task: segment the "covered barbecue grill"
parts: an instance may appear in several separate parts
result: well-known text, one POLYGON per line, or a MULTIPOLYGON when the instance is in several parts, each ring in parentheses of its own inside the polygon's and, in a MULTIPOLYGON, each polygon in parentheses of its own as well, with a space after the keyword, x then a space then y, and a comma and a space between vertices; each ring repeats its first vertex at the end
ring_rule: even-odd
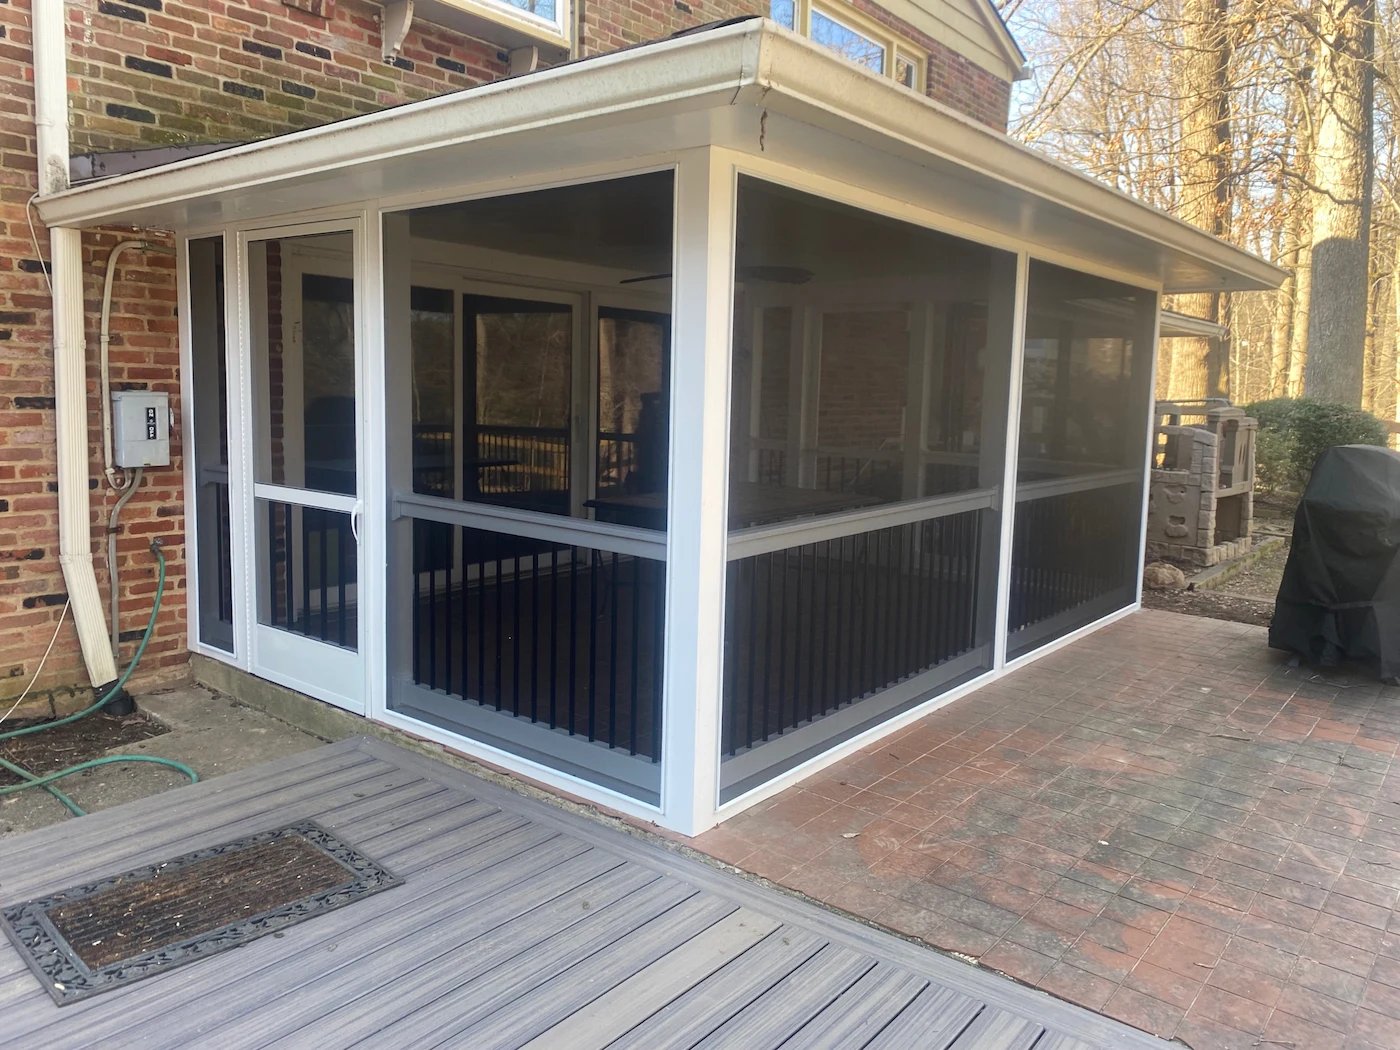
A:
POLYGON ((1350 658, 1377 667, 1383 680, 1400 680, 1400 453, 1381 447, 1352 445, 1329 448, 1318 458, 1295 517, 1293 540, 1269 633, 1270 647, 1294 652, 1310 663, 1328 665, 1350 658))

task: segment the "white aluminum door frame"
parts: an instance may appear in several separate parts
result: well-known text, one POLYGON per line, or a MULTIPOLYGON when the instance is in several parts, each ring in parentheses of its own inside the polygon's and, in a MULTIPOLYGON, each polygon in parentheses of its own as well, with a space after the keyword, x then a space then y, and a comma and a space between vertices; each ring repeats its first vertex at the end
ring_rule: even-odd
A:
MULTIPOLYGON (((266 541, 258 501, 271 500, 302 508, 322 509, 348 514, 359 533, 354 540, 358 609, 364 608, 367 587, 364 519, 372 529, 377 518, 364 515, 366 475, 371 468, 365 408, 368 260, 364 215, 357 214, 338 219, 240 230, 236 237, 237 279, 233 299, 238 316, 240 478, 236 479, 243 497, 239 518, 245 563, 249 568, 243 579, 246 615, 243 626, 249 669, 256 674, 362 715, 368 711, 365 648, 367 617, 357 610, 354 651, 262 623, 263 593, 257 550, 266 541), (253 296, 265 294, 250 250, 256 243, 333 233, 350 234, 352 247, 349 272, 355 288, 353 311, 356 404, 356 494, 323 493, 292 485, 257 481, 259 410, 266 402, 266 391, 259 391, 254 349, 253 296)), ((340 260, 328 259, 325 271, 343 276, 346 270, 340 260)), ((283 272, 322 272, 303 262, 283 272)), ((284 311, 283 325, 291 324, 292 311, 284 311)))

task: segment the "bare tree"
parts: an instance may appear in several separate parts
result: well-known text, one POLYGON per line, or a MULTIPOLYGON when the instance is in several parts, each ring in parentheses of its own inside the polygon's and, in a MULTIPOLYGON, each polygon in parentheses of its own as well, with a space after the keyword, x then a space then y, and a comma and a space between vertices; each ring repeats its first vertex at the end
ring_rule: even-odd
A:
POLYGON ((1358 406, 1362 405, 1365 343, 1370 284, 1369 251, 1374 165, 1372 133, 1374 113, 1374 0, 1318 0, 1313 10, 1313 29, 1320 43, 1316 104, 1319 116, 1312 165, 1313 200, 1311 242, 1312 287, 1307 332, 1307 361, 1304 390, 1311 397, 1358 406))

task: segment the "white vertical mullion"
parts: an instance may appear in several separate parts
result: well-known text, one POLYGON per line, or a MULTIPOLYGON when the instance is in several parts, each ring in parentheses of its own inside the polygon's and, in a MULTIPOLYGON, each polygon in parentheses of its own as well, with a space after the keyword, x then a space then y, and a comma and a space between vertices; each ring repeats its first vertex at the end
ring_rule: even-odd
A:
MULTIPOLYGON (((385 275, 382 228, 377 210, 371 209, 361 215, 353 246, 355 287, 364 291, 355 295, 359 336, 357 340, 356 397, 360 404, 357 465, 361 506, 358 551, 358 603, 361 610, 387 609, 388 581, 387 529, 390 523, 387 466, 387 389, 393 381, 387 359, 385 275)), ((365 712, 371 718, 381 717, 387 703, 388 616, 359 616, 365 712)), ((411 261, 406 259, 400 268, 406 283, 411 286, 411 261)), ((411 374, 411 362, 399 364, 400 384, 411 374)), ((402 351, 411 352, 408 341, 398 343, 402 351)), ((412 440, 397 443, 407 447, 412 456, 412 440)))
POLYGON ((1161 295, 1153 293, 1153 303, 1151 309, 1142 311, 1144 322, 1150 316, 1151 332, 1143 333, 1150 341, 1151 353, 1145 405, 1147 411, 1146 444, 1143 468, 1143 486, 1140 516, 1137 523, 1139 534, 1138 556, 1136 562, 1134 602, 1139 604, 1142 600, 1143 578, 1141 569, 1145 562, 1147 517, 1149 508, 1152 464, 1155 447, 1157 415, 1155 409, 1155 397, 1160 333, 1161 295))
POLYGON ((586 292, 573 308, 574 330, 571 366, 571 399, 575 407, 570 414, 570 448, 577 451, 570 456, 571 514, 576 517, 589 517, 587 503, 597 495, 599 433, 602 422, 599 411, 601 383, 601 326, 597 296, 586 292))
POLYGON ((1002 512, 1000 516, 1000 540, 996 602, 996 616, 993 649, 993 668, 999 670, 1006 662, 1014 532, 1016 512, 1016 483, 1018 462, 1025 337, 1028 294, 1029 256, 1021 251, 1017 257, 1015 307, 1012 324, 1006 438, 1002 487, 1002 512))
POLYGON ((233 588, 235 654, 239 667, 252 668, 256 614, 255 551, 256 514, 253 496, 253 381, 251 364, 249 271, 247 264, 248 242, 244 236, 231 230, 224 234, 224 261, 228 434, 231 538, 230 548, 233 588))
POLYGON ((747 480, 751 483, 759 482, 762 450, 756 443, 762 436, 762 420, 763 416, 762 393, 765 345, 765 329, 766 307, 757 303, 751 303, 748 311, 750 332, 749 344, 751 355, 749 382, 748 429, 747 480))
MULTIPOLYGON (((179 437, 183 468, 187 572, 186 589, 186 645, 191 651, 197 647, 202 620, 200 591, 203 582, 200 571, 201 530, 209 525, 200 520, 198 501, 199 486, 195 403, 191 306, 191 268, 189 258, 190 237, 182 236, 177 240, 177 313, 181 416, 179 437)), ((236 634, 233 641, 235 654, 238 650, 236 634)))
POLYGON ((934 304, 914 302, 908 309, 907 337, 909 345, 906 386, 908 397, 905 409, 902 447, 903 499, 921 498, 925 492, 927 435, 932 403, 930 395, 934 325, 934 304))
POLYGON ((735 173, 729 160, 708 148, 685 155, 676 167, 670 442, 662 746, 662 824, 683 834, 696 835, 714 825, 718 800, 724 595, 726 564, 728 473, 728 410, 732 320, 735 173))
MULTIPOLYGON (((383 502, 368 504, 372 532, 377 532, 373 556, 383 559, 382 619, 385 623, 379 659, 383 661, 379 669, 369 668, 383 691, 369 693, 371 717, 382 718, 391 701, 387 682, 401 675, 412 651, 413 635, 412 585, 414 569, 413 538, 414 520, 406 518, 393 519, 391 503, 394 491, 413 489, 413 441, 404 437, 413 431, 412 315, 411 311, 413 243, 408 212, 386 213, 376 224, 380 228, 377 256, 381 270, 379 284, 384 338, 379 361, 372 361, 367 384, 382 386, 382 429, 375 447, 384 460, 383 502), (396 349, 397 357, 390 361, 389 347, 396 349)), ((460 392, 455 395, 454 468, 459 478, 462 441, 460 392)), ((461 314, 462 288, 456 288, 454 314, 461 314)), ((461 377, 454 362, 457 390, 461 391, 461 377)), ((460 359, 460 341, 453 349, 454 359, 460 359)), ((372 266, 377 255, 370 256, 372 266)))
POLYGON ((800 487, 817 488, 817 459, 819 443, 820 380, 825 314, 820 308, 810 306, 804 309, 802 317, 802 349, 800 357, 799 432, 799 458, 798 483, 800 487))
POLYGON ((803 369, 807 354, 810 307, 800 298, 791 308, 787 361, 787 398, 786 447, 783 466, 784 484, 794 488, 802 485, 804 452, 802 433, 804 406, 803 369))

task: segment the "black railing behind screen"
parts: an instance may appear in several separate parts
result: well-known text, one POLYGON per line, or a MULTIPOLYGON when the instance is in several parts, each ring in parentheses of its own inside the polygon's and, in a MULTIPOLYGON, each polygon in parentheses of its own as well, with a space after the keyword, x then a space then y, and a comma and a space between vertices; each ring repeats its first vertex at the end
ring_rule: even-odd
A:
POLYGON ((630 479, 638 468, 638 435, 634 433, 598 431, 597 489, 600 493, 607 492, 627 491, 630 479))
POLYGON ((899 458, 833 454, 817 451, 813 461, 815 487, 827 491, 850 491, 880 495, 891 500, 900 498, 902 482, 902 466, 899 458))
POLYGON ((600 550, 421 520, 414 533, 415 564, 440 568, 414 572, 412 674, 415 683, 656 761, 660 752, 665 563, 600 550))
POLYGON ((357 648, 358 636, 354 590, 356 579, 356 544, 347 513, 266 501, 268 520, 268 604, 267 621, 269 625, 353 650, 357 648))
POLYGON ((479 425, 468 429, 468 456, 464 463, 464 487, 469 497, 527 493, 568 493, 570 476, 569 453, 569 433, 567 428, 479 425))
POLYGON ((1135 482, 1017 501, 1015 514, 1008 630, 1014 632, 1113 593, 1134 587, 1139 535, 1136 525, 1141 516, 1141 486, 1135 482))
POLYGON ((231 627, 233 619, 232 550, 230 495, 228 482, 208 482, 213 496, 212 502, 214 514, 213 531, 215 546, 216 570, 214 579, 216 594, 215 612, 218 620, 231 627))
POLYGON ((786 475, 786 453, 785 449, 765 448, 757 448, 756 476, 754 480, 763 484, 780 485, 784 483, 786 475))
POLYGON ((726 596, 723 728, 723 753, 731 755, 848 706, 978 646, 978 570, 985 511, 978 510, 737 559, 729 564, 726 596))
MULTIPOLYGON (((980 469, 976 463, 962 463, 933 462, 925 464, 925 496, 932 496, 962 492, 979 487, 980 469)), ((992 484, 998 483, 1000 479, 996 479, 992 484)))
POLYGON ((415 492, 449 498, 453 497, 454 435, 451 424, 415 424, 413 431, 413 479, 415 492))

